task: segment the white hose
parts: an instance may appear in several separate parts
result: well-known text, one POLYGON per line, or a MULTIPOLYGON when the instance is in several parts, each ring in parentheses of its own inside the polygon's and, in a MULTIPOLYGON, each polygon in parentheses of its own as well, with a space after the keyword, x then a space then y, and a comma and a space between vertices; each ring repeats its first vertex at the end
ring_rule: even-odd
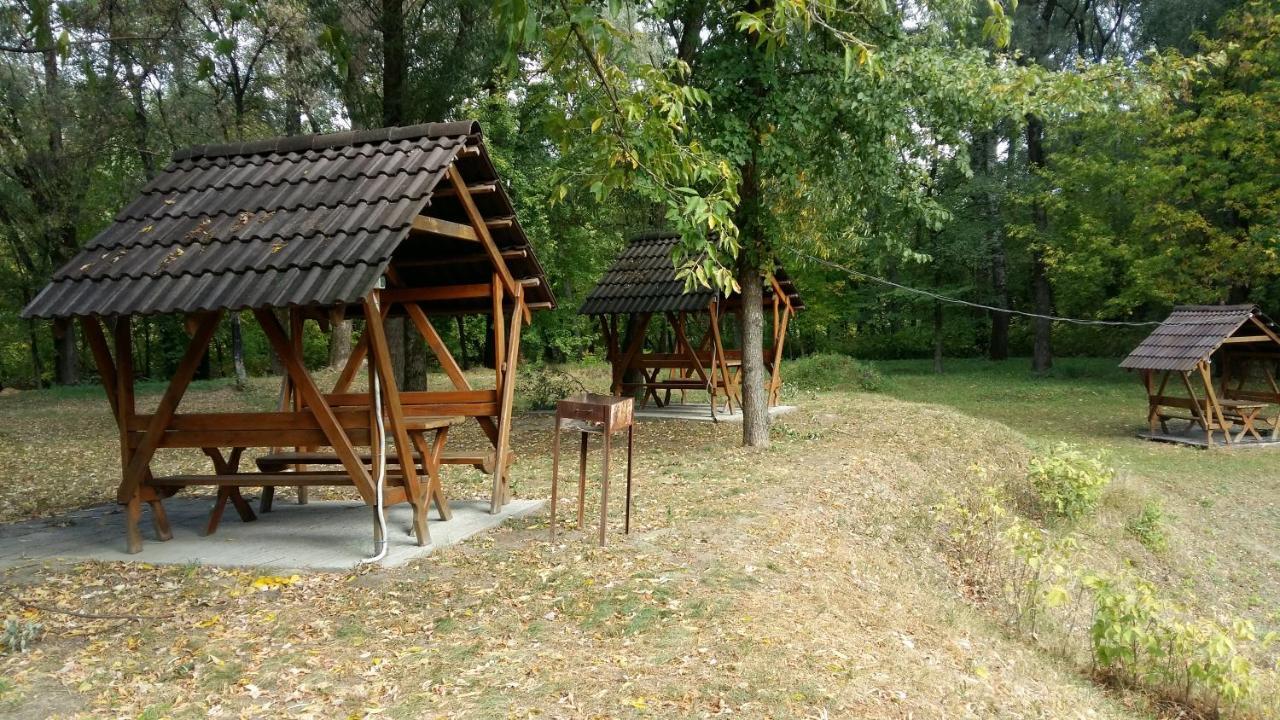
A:
POLYGON ((385 435, 378 372, 370 366, 370 380, 374 406, 374 420, 376 428, 377 455, 378 461, 375 471, 375 492, 376 496, 375 515, 380 531, 381 539, 374 542, 374 555, 358 561, 360 565, 380 562, 387 554, 387 531, 384 502, 384 492, 386 468, 386 454, 385 435))

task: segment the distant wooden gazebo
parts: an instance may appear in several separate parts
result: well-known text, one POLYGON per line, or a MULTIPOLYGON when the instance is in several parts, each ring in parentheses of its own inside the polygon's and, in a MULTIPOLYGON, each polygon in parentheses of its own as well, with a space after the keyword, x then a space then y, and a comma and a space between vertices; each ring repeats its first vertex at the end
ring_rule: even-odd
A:
POLYGON ((273 487, 354 486, 366 503, 375 504, 377 468, 388 466, 384 504, 411 503, 418 543, 427 543, 426 508, 434 500, 444 520, 450 516, 438 473, 441 464, 471 465, 493 474, 491 508, 495 513, 509 498, 510 431, 521 330, 532 311, 555 306, 551 290, 485 149, 478 123, 456 122, 195 147, 181 152, 23 311, 24 317, 79 318, 119 428, 123 473, 115 498, 126 507, 128 552, 141 551, 141 503, 150 503, 159 540, 172 537, 161 501, 187 486, 216 486, 218 494, 207 530, 212 533, 225 506, 230 501, 245 521, 255 518, 239 489, 262 486, 266 511, 273 487), (250 309, 287 372, 277 412, 181 413, 178 406, 223 316, 250 309), (191 340, 155 411, 144 415, 135 408, 131 318, 161 313, 185 316, 191 340), (493 389, 473 389, 428 316, 483 313, 492 317, 496 365, 493 389), (453 385, 452 389, 401 393, 396 385, 383 321, 392 314, 405 316, 422 335, 453 385), (363 318, 364 331, 330 393, 321 391, 302 363, 302 327, 307 318, 326 324, 354 317, 363 318), (213 461, 210 474, 157 477, 150 468, 156 452, 168 448, 199 448, 213 461), (493 448, 489 453, 445 453, 447 430, 465 418, 473 418, 493 448), (240 470, 241 455, 251 447, 265 450, 254 473, 240 470), (369 390, 352 392, 353 382, 367 366, 369 390), (394 439, 394 453, 385 450, 384 434, 394 439))
MULTIPOLYGON (((611 390, 614 395, 640 394, 642 407, 651 400, 659 407, 671 404, 673 390, 684 400, 686 391, 702 390, 707 392, 713 416, 718 412, 721 400, 729 411, 741 401, 741 349, 730 345, 725 328, 726 315, 737 315, 741 309, 741 295, 725 296, 705 287, 686 291, 684 281, 677 278, 671 254, 681 239, 677 233, 654 231, 634 236, 583 303, 579 313, 598 317, 607 345, 606 353, 612 369, 611 390)), ((787 272, 778 265, 765 282, 764 301, 771 342, 765 350, 766 385, 770 406, 777 404, 782 381, 781 366, 786 333, 792 316, 805 306, 787 272)))
POLYGON ((1213 306, 1179 306, 1121 363, 1121 367, 1139 372, 1148 397, 1147 438, 1179 441, 1182 436, 1170 431, 1169 420, 1184 420, 1204 434, 1204 441, 1196 439, 1191 444, 1214 446, 1214 432, 1223 433, 1223 444, 1229 445, 1248 439, 1255 442, 1276 441, 1280 417, 1262 415, 1267 407, 1280 405, 1280 339, 1274 323, 1253 304, 1213 306))

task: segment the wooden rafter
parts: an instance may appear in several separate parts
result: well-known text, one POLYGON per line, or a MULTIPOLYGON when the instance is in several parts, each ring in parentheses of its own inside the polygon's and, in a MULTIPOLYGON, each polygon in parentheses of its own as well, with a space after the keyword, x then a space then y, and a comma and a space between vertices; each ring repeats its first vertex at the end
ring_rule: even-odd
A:
POLYGON ((500 280, 505 291, 509 294, 513 294, 517 285, 499 250, 490 234, 484 218, 478 209, 459 171, 453 165, 448 172, 448 177, 471 225, 479 237, 485 251, 489 256, 494 269, 500 280))

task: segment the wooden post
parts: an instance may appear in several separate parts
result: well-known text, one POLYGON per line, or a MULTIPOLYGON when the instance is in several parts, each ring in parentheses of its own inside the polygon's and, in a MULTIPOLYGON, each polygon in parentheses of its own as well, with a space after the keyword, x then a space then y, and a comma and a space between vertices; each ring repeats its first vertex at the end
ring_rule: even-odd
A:
POLYGON ((502 362, 495 362, 496 365, 503 365, 503 383, 500 387, 500 402, 498 424, 499 431, 496 449, 491 512, 496 514, 506 502, 509 492, 507 472, 513 404, 517 374, 515 370, 517 366, 521 336, 521 325, 525 308, 522 287, 517 285, 513 300, 508 339, 506 345, 506 356, 502 362))
POLYGON ((133 452, 116 496, 119 503, 127 503, 135 499, 144 478, 149 471, 149 465, 164 432, 187 388, 217 327, 222 312, 204 313, 198 318, 193 336, 172 378, 137 447, 133 452))
MULTIPOLYGON (((414 447, 409 440, 402 403, 392 367, 389 347, 378 303, 378 293, 375 291, 364 299, 365 314, 367 319, 366 330, 370 336, 370 358, 379 377, 382 396, 396 446, 406 494, 413 509, 415 537, 419 546, 424 546, 430 542, 426 525, 427 499, 423 494, 417 475, 416 465, 412 458, 414 447)), ((381 438, 371 438, 371 445, 381 442, 381 438)), ((424 456, 423 463, 430 460, 424 456)))
POLYGON ((280 357, 296 388, 301 394, 304 403, 318 423, 322 431, 349 474, 354 485, 366 503, 372 505, 375 501, 372 479, 349 438, 322 394, 307 373, 300 358, 295 355, 278 320, 270 310, 256 309, 254 314, 275 351, 280 357))

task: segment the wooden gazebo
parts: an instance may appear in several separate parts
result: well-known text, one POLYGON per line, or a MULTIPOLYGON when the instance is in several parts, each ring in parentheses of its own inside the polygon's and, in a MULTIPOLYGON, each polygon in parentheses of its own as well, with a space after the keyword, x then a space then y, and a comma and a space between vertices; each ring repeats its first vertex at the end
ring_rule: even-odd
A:
POLYGON ((1250 438, 1257 442, 1276 441, 1279 416, 1264 416, 1264 409, 1280 405, 1280 386, 1276 382, 1280 365, 1280 337, 1273 322, 1252 305, 1179 306, 1121 363, 1121 367, 1139 372, 1148 400, 1146 438, 1187 442, 1215 446, 1214 433, 1220 431, 1227 446, 1250 438), (1204 439, 1170 432, 1170 420, 1186 420, 1204 439), (1269 431, 1265 439, 1260 431, 1269 431))
MULTIPOLYGON (((579 313, 599 317, 612 373, 611 390, 614 395, 640 394, 642 407, 651 400, 660 407, 670 404, 675 390, 683 401, 686 391, 701 390, 707 392, 713 416, 718 412, 721 400, 730 412, 741 397, 741 350, 728 341, 733 334, 724 332, 727 315, 737 315, 741 309, 741 295, 725 296, 705 287, 686 291, 684 281, 677 278, 671 254, 681 239, 677 233, 654 231, 634 236, 585 300, 579 313)), ((763 292, 770 343, 765 350, 766 386, 771 407, 777 403, 782 381, 781 366, 786 332, 793 314, 805 307, 787 272, 778 265, 768 278, 763 292)))
POLYGON ((255 517, 239 489, 264 487, 264 506, 273 487, 354 486, 366 503, 375 504, 377 469, 385 467, 385 504, 411 503, 417 542, 427 543, 426 508, 434 500, 444 520, 450 516, 437 471, 445 462, 480 467, 493 474, 491 509, 496 512, 509 498, 510 429, 521 330, 532 311, 554 307, 554 298, 473 122, 454 122, 196 147, 176 153, 171 164, 24 309, 25 317, 78 318, 99 370, 120 434, 123 473, 116 500, 126 506, 128 551, 141 551, 140 506, 149 503, 159 540, 172 537, 161 501, 187 485, 219 488, 208 531, 214 531, 223 508, 230 501, 245 521, 255 517), (280 409, 274 412, 181 413, 178 406, 223 316, 251 310, 286 371, 280 409), (191 340, 155 411, 142 415, 135 408, 131 317, 163 313, 185 316, 191 340), (491 314, 497 365, 493 389, 472 388, 432 323, 430 315, 491 314), (425 339, 454 387, 423 392, 399 392, 392 369, 383 320, 404 314, 425 339), (307 318, 326 324, 345 318, 363 318, 363 333, 331 392, 321 391, 303 365, 301 330, 307 318), (213 461, 210 474, 158 477, 150 469, 156 452, 167 448, 199 448, 213 461), (493 448, 489 453, 445 453, 448 428, 473 418, 493 448), (265 448, 254 472, 240 470, 241 455, 248 448, 265 448), (350 391, 365 366, 370 371, 369 391, 350 391), (394 452, 386 451, 384 436, 394 440, 394 452))

